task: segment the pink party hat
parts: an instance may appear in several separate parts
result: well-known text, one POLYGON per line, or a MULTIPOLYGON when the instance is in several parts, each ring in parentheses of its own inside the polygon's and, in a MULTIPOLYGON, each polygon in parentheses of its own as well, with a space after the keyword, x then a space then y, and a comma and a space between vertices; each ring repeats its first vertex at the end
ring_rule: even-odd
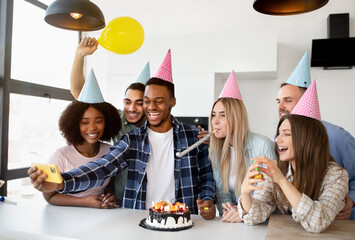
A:
POLYGON ((239 89, 238 84, 236 79, 234 69, 230 74, 228 79, 224 86, 224 87, 219 97, 220 98, 234 98, 242 101, 242 98, 239 89))
POLYGON ((163 62, 159 68, 156 74, 155 75, 156 78, 159 78, 166 81, 173 83, 172 75, 171 58, 171 53, 170 48, 163 62))
POLYGON ((316 85, 316 80, 313 80, 310 85, 296 105, 291 113, 292 114, 300 115, 316 119, 320 121, 321 121, 321 117, 320 113, 318 97, 316 85))

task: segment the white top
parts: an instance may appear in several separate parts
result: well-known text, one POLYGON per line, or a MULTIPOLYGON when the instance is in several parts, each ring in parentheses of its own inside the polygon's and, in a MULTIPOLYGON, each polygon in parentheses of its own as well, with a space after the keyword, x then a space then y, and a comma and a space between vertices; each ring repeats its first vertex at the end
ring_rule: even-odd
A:
MULTIPOLYGON (((49 159, 48 163, 57 165, 59 171, 62 173, 69 171, 73 169, 81 166, 89 162, 95 161, 99 159, 104 155, 108 153, 111 145, 104 143, 100 143, 100 149, 98 154, 94 157, 89 158, 82 155, 77 151, 73 145, 69 145, 58 149, 49 159)), ((99 187, 87 190, 86 191, 73 194, 66 194, 71 196, 80 197, 86 197, 96 195, 100 195, 104 193, 104 189, 109 183, 110 179, 107 179, 101 187, 99 187)))
POLYGON ((162 133, 155 132, 149 128, 147 130, 151 150, 151 154, 148 161, 147 172, 147 178, 146 203, 146 209, 152 208, 152 201, 158 201, 162 200, 166 201, 175 202, 175 194, 174 171, 174 158, 173 135, 173 129, 171 128, 168 132, 162 133))
POLYGON ((235 191, 235 181, 236 177, 233 172, 233 170, 235 159, 235 152, 233 146, 228 147, 230 148, 231 156, 230 161, 229 178, 229 190, 233 192, 235 191))

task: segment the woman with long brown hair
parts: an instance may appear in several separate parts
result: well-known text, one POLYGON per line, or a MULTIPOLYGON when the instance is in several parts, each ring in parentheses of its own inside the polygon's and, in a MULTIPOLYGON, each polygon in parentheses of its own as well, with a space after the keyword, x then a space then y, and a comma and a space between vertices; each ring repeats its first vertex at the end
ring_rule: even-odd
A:
POLYGON ((275 151, 277 155, 277 163, 264 156, 255 158, 256 162, 249 168, 242 185, 242 194, 239 200, 238 210, 246 224, 251 225, 264 222, 277 207, 284 214, 291 214, 295 221, 301 223, 305 230, 318 233, 323 231, 334 221, 335 217, 344 207, 344 199, 348 191, 348 182, 349 178, 346 170, 337 165, 330 154, 328 136, 325 128, 320 120, 318 100, 307 102, 315 90, 315 84, 309 88, 291 113, 281 118, 278 124, 275 151), (265 181, 261 184, 262 180, 253 178, 259 172, 253 170, 261 164, 265 166, 258 169, 264 173, 265 181), (250 195, 253 190, 253 196, 250 195))

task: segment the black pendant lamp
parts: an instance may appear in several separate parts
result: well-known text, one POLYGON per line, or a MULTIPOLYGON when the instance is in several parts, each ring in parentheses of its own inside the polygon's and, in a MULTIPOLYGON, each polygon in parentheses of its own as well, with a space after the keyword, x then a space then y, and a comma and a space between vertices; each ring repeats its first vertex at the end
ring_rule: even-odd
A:
POLYGON ((291 15, 300 14, 312 11, 322 7, 323 6, 328 3, 329 0, 254 0, 253 8, 257 11, 264 14, 273 15, 291 15))
POLYGON ((69 30, 84 31, 92 31, 101 29, 105 27, 105 21, 104 16, 100 9, 93 3, 88 0, 56 0, 49 5, 46 11, 44 20, 49 24, 56 27, 69 30))

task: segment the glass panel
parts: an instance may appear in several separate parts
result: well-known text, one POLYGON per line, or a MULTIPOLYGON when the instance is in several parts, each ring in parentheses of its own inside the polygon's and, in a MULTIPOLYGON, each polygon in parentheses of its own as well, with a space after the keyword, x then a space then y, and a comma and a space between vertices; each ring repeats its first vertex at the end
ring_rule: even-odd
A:
POLYGON ((69 101, 58 100, 52 99, 28 96, 16 94, 10 94, 9 134, 8 165, 8 169, 13 169, 27 167, 31 165, 31 163, 36 162, 44 163, 48 161, 50 155, 54 153, 56 149, 65 145, 67 145, 58 128, 58 120, 61 113, 69 103, 69 101))
POLYGON ((25 1, 14 1, 13 30, 12 49, 11 78, 13 79, 62 88, 69 89, 69 84, 71 67, 76 47, 78 43, 78 32, 65 30, 54 27, 48 24, 44 20, 45 12, 44 10, 25 1))

